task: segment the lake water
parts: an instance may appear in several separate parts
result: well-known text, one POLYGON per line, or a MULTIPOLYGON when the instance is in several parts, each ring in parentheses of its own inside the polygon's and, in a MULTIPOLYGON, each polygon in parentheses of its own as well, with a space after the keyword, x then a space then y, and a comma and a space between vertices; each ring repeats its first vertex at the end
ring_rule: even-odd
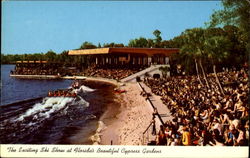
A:
POLYGON ((101 82, 82 81, 81 87, 74 90, 78 93, 76 98, 68 97, 47 97, 48 90, 64 89, 70 87, 72 80, 41 80, 19 79, 9 77, 9 73, 11 69, 14 69, 14 65, 2 65, 1 70, 1 91, 0 122, 0 144, 91 144, 94 142, 90 138, 95 133, 99 123, 99 119, 106 110, 109 105, 114 107, 119 106, 114 100, 113 85, 101 82), (19 101, 38 97, 42 97, 40 99, 23 103, 19 101))
POLYGON ((15 102, 23 100, 28 99, 39 97, 45 97, 47 94, 49 90, 54 90, 68 88, 70 85, 72 81, 70 80, 35 80, 17 79, 9 76, 10 72, 10 70, 14 70, 15 65, 1 65, 1 105, 9 104, 15 102))

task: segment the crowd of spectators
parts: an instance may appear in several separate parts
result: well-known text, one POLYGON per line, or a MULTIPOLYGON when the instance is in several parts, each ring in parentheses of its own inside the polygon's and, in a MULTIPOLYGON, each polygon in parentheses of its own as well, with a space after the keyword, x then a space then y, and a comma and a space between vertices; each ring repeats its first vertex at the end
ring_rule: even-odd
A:
POLYGON ((58 69, 49 68, 47 69, 42 69, 39 67, 36 68, 32 67, 33 68, 27 67, 18 67, 13 71, 11 71, 11 74, 18 75, 58 75, 58 73, 60 74, 58 70, 58 69))
POLYGON ((16 75, 55 75, 66 76, 66 75, 70 76, 75 75, 79 75, 79 70, 75 67, 68 67, 64 66, 61 64, 50 63, 42 64, 36 64, 32 63, 30 64, 24 63, 26 64, 16 64, 15 69, 10 71, 11 74, 16 75))
POLYGON ((130 65, 112 66, 113 65, 100 66, 94 65, 90 66, 84 70, 82 72, 77 69, 63 68, 61 67, 63 66, 50 66, 46 65, 48 66, 16 66, 14 71, 9 72, 15 75, 56 75, 60 74, 60 76, 65 76, 69 75, 70 76, 75 75, 79 75, 95 77, 99 77, 118 80, 127 77, 133 74, 146 68, 145 66, 128 66, 130 65))
POLYGON ((207 78, 210 86, 209 88, 199 82, 197 76, 187 76, 163 78, 160 79, 146 78, 144 82, 151 88, 153 93, 160 95, 164 103, 170 110, 173 120, 167 122, 163 125, 161 125, 160 130, 157 135, 157 144, 162 145, 177 146, 175 145, 194 146, 205 146, 209 145, 214 146, 247 146, 249 139, 249 117, 248 113, 249 111, 248 96, 249 94, 247 70, 243 69, 239 71, 234 70, 228 71, 224 71, 217 74, 223 88, 224 95, 216 82, 214 74, 208 74, 207 78))
POLYGON ((105 66, 101 66, 93 65, 84 71, 83 75, 86 76, 99 77, 111 79, 119 80, 121 79, 129 76, 146 68, 147 67, 141 66, 131 66, 127 65, 115 66, 109 65, 105 66))

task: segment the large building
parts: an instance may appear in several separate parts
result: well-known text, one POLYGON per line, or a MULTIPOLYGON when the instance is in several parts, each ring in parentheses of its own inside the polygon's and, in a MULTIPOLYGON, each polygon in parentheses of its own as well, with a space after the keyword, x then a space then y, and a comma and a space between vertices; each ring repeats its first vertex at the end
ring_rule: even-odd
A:
POLYGON ((141 65, 162 64, 169 64, 169 57, 174 53, 178 53, 180 49, 176 48, 137 48, 122 47, 118 48, 102 48, 92 49, 74 50, 70 50, 68 54, 69 55, 91 55, 93 56, 95 60, 94 61, 96 65, 127 65, 125 64, 132 65, 141 65))

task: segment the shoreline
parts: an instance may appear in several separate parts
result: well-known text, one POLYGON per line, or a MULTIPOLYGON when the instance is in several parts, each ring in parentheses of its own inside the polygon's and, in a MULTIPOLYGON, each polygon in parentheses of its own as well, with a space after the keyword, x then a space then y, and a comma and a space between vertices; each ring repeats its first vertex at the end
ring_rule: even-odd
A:
POLYGON ((73 79, 84 80, 97 81, 106 82, 114 84, 117 84, 118 81, 110 79, 98 77, 84 76, 66 76, 50 75, 16 75, 10 74, 10 77, 18 78, 23 79, 42 79, 40 80, 45 79, 58 79, 58 80, 62 79, 75 80, 73 79))
MULTIPOLYGON (((114 117, 109 120, 108 125, 106 120, 103 121, 106 127, 103 130, 99 131, 99 136, 100 134, 101 141, 100 145, 111 145, 111 140, 113 145, 142 145, 142 134, 149 124, 152 118, 153 109, 149 106, 144 97, 140 95, 141 92, 137 84, 133 83, 127 83, 120 88, 127 91, 118 96, 118 100, 120 103, 120 108, 118 109, 119 113, 117 113, 114 117)), ((102 119, 106 118, 103 114, 102 119)))
MULTIPOLYGON (((89 78, 82 81, 83 85, 87 86, 94 89, 98 85, 103 85, 105 86, 101 88, 99 92, 102 97, 105 97, 102 99, 95 99, 95 104, 100 104, 100 106, 103 106, 99 108, 105 108, 105 110, 99 116, 97 120, 95 132, 91 135, 89 136, 89 140, 92 141, 92 145, 100 145, 101 143, 101 133, 107 126, 107 125, 111 124, 113 120, 119 112, 120 107, 121 105, 119 101, 118 96, 115 94, 114 89, 120 85, 117 84, 119 83, 112 80, 99 78, 89 78)), ((91 105, 91 100, 90 103, 91 105)))
POLYGON ((59 79, 75 79, 93 82, 102 82, 107 83, 126 91, 125 93, 117 93, 113 92, 112 104, 116 104, 115 106, 111 105, 107 105, 107 108, 98 120, 98 122, 95 133, 89 138, 93 143, 93 145, 143 145, 143 133, 150 123, 152 119, 153 109, 148 103, 145 98, 141 94, 141 89, 137 83, 125 83, 114 80, 104 78, 96 77, 74 76, 68 76, 66 77, 62 77, 59 79))

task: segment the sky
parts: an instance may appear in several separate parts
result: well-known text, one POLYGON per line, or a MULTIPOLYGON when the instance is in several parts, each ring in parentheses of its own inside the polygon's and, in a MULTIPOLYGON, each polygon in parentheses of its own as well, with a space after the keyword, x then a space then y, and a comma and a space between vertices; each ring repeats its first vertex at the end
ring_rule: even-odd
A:
POLYGON ((91 1, 6 1, 2 1, 1 53, 6 54, 43 53, 52 50, 57 53, 67 50, 76 49, 80 47, 83 42, 87 41, 96 45, 100 44, 113 42, 118 43, 128 44, 129 40, 141 37, 150 38, 154 38, 153 31, 157 29, 161 31, 162 40, 168 40, 181 34, 185 29, 197 27, 205 27, 204 23, 209 21, 210 16, 214 11, 222 8, 220 1, 91 1))

